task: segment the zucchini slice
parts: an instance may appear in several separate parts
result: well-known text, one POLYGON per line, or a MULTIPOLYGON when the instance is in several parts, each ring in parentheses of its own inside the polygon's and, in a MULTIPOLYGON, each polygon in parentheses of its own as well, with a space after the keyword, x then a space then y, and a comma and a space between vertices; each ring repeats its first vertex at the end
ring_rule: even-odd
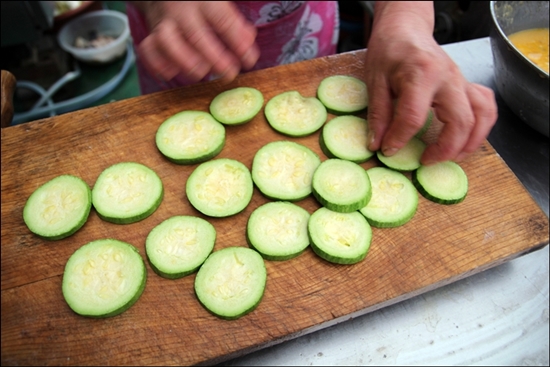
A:
POLYGON ((367 205, 371 197, 372 193, 371 183, 368 175, 362 167, 355 163, 345 160, 333 158, 322 162, 314 173, 312 183, 312 191, 314 196, 321 205, 333 211, 344 213, 352 212, 360 209, 367 205))
POLYGON ((283 140, 269 143, 260 148, 254 156, 252 167, 252 177, 254 182, 260 191, 267 197, 272 199, 290 201, 297 201, 303 199, 312 193, 312 177, 314 172, 321 162, 319 156, 306 146, 290 141, 283 140))
POLYGON ((225 127, 210 114, 202 111, 182 111, 166 119, 159 127, 156 134, 156 146, 163 155, 172 162, 178 164, 194 164, 206 161, 214 157, 221 152, 225 144, 225 127))
POLYGON ((127 224, 136 222, 144 219, 151 215, 161 204, 164 193, 163 185, 161 180, 157 174, 150 168, 142 164, 134 162, 122 162, 111 166, 104 170, 99 176, 92 190, 92 203, 98 214, 103 220, 118 224, 127 224))
MULTIPOLYGON (((431 125, 433 121, 434 117, 434 113, 432 108, 429 108, 426 119, 425 120, 423 125, 420 129, 414 136, 419 139, 427 132, 431 125)), ((392 100, 394 109, 396 108, 398 101, 398 99, 394 99, 393 102, 392 100)))
POLYGON ((466 174, 460 165, 452 161, 446 161, 427 166, 423 165, 412 173, 412 182, 421 194, 428 199, 436 203, 448 205, 462 202, 466 197, 468 190, 468 179, 466 174))
POLYGON ((265 115, 268 122, 273 129, 283 134, 294 137, 306 136, 315 132, 323 126, 327 119, 327 111, 324 105, 315 97, 303 97, 298 91, 288 91, 272 97, 267 103, 264 110, 265 115))
POLYGON ((90 242, 77 249, 67 261, 63 275, 62 286, 62 293, 69 307, 76 313, 83 316, 100 318, 115 316, 127 310, 139 299, 145 287, 146 281, 146 268, 143 260, 138 251, 133 245, 113 239, 103 239, 90 242))
POLYGON ((80 178, 72 175, 61 175, 50 180, 39 187, 29 196, 23 210, 23 220, 31 232, 47 240, 57 240, 68 237, 80 229, 86 222, 90 212, 92 203, 91 190, 87 183, 80 178))
POLYGON ((260 254, 252 249, 241 247, 228 247, 212 253, 200 268, 195 278, 194 287, 197 298, 204 307, 213 314, 221 318, 230 320, 239 318, 255 309, 260 303, 264 293, 267 279, 267 272, 264 261, 260 254))
POLYGON ((365 217, 357 211, 349 213, 338 213, 323 207, 314 212, 310 217, 308 224, 308 231, 313 251, 322 258, 330 262, 340 264, 351 264, 358 263, 366 257, 372 241, 372 229, 365 217))
POLYGON ((385 156, 381 151, 377 151, 377 157, 384 165, 392 169, 400 171, 413 171, 420 167, 420 160, 423 153, 426 148, 426 145, 423 141, 416 137, 412 137, 407 144, 391 156, 385 156))
POLYGON ((320 135, 320 146, 324 153, 330 158, 338 158, 348 160, 357 163, 363 163, 370 159, 375 153, 367 149, 368 144, 367 139, 368 123, 366 119, 351 115, 342 115, 334 118, 325 124, 320 135))
POLYGON ((225 125, 237 125, 246 123, 253 119, 259 112, 263 106, 264 100, 262 93, 257 89, 249 87, 240 87, 225 91, 217 95, 212 101, 209 107, 210 112, 215 119, 225 125))
POLYGON ((415 135, 415 137, 420 138, 427 132, 431 125, 434 117, 434 114, 432 109, 431 108, 428 112, 428 115, 422 127, 415 135))
POLYGON ((368 96, 366 84, 361 80, 355 77, 346 75, 333 75, 322 80, 318 87, 317 96, 330 112, 336 114, 350 114, 365 110, 368 106, 368 96))
POLYGON ((195 272, 202 264, 213 250, 216 238, 216 231, 212 224, 201 218, 190 216, 175 216, 165 220, 150 231, 145 244, 147 257, 152 268, 157 274, 165 278, 172 279, 180 278, 195 272))
POLYGON ((208 216, 213 217, 227 217, 238 213, 245 209, 251 200, 253 192, 253 183, 250 172, 246 166, 237 160, 225 158, 221 158, 202 163, 192 172, 187 181, 186 188, 186 193, 189 200, 195 209, 208 216))
POLYGON ((299 206, 289 202, 269 202, 255 209, 250 216, 247 223, 247 239, 250 246, 257 251, 267 260, 281 261, 290 259, 299 255, 306 249, 309 244, 309 240, 307 230, 307 225, 310 214, 306 210, 299 206))
POLYGON ((403 174, 397 171, 383 167, 373 167, 366 171, 369 176, 372 186, 372 197, 368 204, 363 208, 359 210, 367 219, 372 226, 380 228, 385 228, 401 226, 408 222, 415 215, 418 204, 418 192, 410 180, 403 174))

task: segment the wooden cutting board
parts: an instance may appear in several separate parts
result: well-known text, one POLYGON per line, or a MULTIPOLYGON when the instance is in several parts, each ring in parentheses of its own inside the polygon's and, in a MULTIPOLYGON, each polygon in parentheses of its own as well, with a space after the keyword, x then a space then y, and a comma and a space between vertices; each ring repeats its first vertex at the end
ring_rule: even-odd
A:
MULTIPOLYGON (((365 50, 243 74, 229 86, 214 82, 130 99, 4 129, 1 133, 1 335, 1 365, 183 365, 218 362, 319 329, 406 299, 492 267, 549 244, 548 219, 504 162, 487 141, 462 165, 469 178, 470 190, 464 202, 450 206, 437 205, 421 197, 415 218, 401 228, 373 229, 373 239, 369 255, 359 264, 343 266, 322 261, 309 248, 297 258, 282 262, 266 262, 268 278, 264 299, 255 311, 235 321, 221 320, 207 312, 198 302, 193 290, 194 274, 178 280, 167 280, 156 275, 147 263, 148 277, 144 293, 135 305, 123 314, 109 319, 89 319, 74 314, 64 301, 61 291, 62 273, 69 256, 82 245, 99 238, 114 238, 134 244, 145 260, 144 240, 154 226, 173 215, 202 215, 192 208, 185 195, 186 179, 196 166, 181 166, 168 162, 155 147, 155 131, 166 118, 183 110, 207 111, 211 99, 223 90, 239 86, 255 87, 263 93, 266 101, 283 91, 296 90, 306 96, 314 96, 323 77, 338 74, 361 76, 365 50), (149 218, 135 224, 117 225, 101 221, 93 209, 85 226, 71 237, 55 242, 44 241, 30 233, 21 217, 26 199, 39 185, 63 173, 81 176, 92 188, 99 174, 110 165, 125 161, 140 162, 155 170, 164 182, 165 196, 159 209, 149 218)), ((289 139, 308 146, 325 160, 318 143, 319 132, 304 138, 289 138, 272 131, 262 113, 247 125, 227 127, 227 142, 219 157, 238 159, 250 168, 255 152, 267 142, 289 139)), ((245 226, 250 213, 267 200, 255 189, 252 201, 242 213, 229 218, 208 219, 217 230, 216 250, 230 246, 245 246, 245 226)), ((312 213, 320 205, 311 197, 297 203, 312 213)), ((381 164, 374 158, 361 166, 367 168, 381 164)), ((435 123, 431 135, 436 134, 439 123, 435 123)))

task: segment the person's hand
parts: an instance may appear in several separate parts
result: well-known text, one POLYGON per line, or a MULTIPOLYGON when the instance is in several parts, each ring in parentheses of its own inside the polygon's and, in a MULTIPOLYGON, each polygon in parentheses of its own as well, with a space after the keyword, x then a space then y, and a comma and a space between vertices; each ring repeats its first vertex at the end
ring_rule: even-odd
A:
POLYGON ((242 69, 251 69, 259 58, 259 50, 255 42, 256 28, 247 21, 232 2, 190 1, 171 2, 151 1, 149 2, 135 2, 136 6, 142 10, 149 24, 150 35, 143 40, 138 47, 138 55, 153 75, 164 80, 170 80, 180 74, 195 83, 211 73, 227 81, 233 80, 242 69))
POLYGON ((444 125, 436 143, 428 145, 420 161, 427 165, 446 160, 460 161, 479 147, 488 135, 497 119, 497 107, 493 91, 486 87, 468 82, 461 73, 457 66, 436 42, 433 37, 433 2, 376 2, 372 34, 368 44, 365 63, 365 78, 369 95, 368 119, 369 123, 369 150, 374 151, 381 149, 384 154, 390 156, 405 145, 420 129, 426 120, 429 109, 432 106, 437 117, 444 125), (396 100, 395 109, 392 101, 396 100))

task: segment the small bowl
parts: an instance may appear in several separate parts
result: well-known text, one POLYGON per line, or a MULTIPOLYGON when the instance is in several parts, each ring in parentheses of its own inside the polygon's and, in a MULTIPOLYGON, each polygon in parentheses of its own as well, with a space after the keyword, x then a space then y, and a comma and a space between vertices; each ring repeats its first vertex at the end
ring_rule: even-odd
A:
POLYGON ((71 54, 78 60, 88 63, 102 64, 109 63, 124 55, 127 48, 126 44, 130 34, 127 16, 121 12, 110 10, 99 10, 84 14, 72 20, 63 27, 58 34, 58 41, 61 48, 71 54), (113 37, 114 41, 99 47, 84 48, 76 47, 74 42, 80 37, 89 41, 92 35, 113 37))
POLYGON ((490 1, 490 7, 493 24, 490 36, 494 65, 495 84, 500 95, 513 112, 525 123, 544 135, 549 137, 549 74, 531 61, 516 48, 507 36, 519 31, 536 28, 547 28, 549 24, 549 1, 490 1))

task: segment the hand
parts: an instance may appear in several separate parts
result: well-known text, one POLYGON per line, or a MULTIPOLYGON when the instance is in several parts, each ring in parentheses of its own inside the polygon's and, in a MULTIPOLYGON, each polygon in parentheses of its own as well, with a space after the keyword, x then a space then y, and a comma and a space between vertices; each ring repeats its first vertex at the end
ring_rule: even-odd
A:
POLYGON ((384 154, 390 156, 405 145, 423 125, 430 107, 434 108, 435 114, 444 125, 436 143, 428 145, 420 161, 426 165, 447 160, 461 161, 477 149, 488 135, 497 118, 497 107, 493 91, 483 86, 467 82, 457 66, 436 42, 433 38, 433 2, 377 2, 372 34, 368 44, 365 79, 369 93, 369 103, 368 118, 370 128, 369 135, 369 150, 374 151, 381 149, 384 154), (395 111, 392 101, 397 100, 395 111))
POLYGON ((232 2, 188 1, 173 2, 152 1, 134 3, 143 12, 149 24, 150 35, 144 39, 138 47, 137 53, 152 74, 165 80, 170 80, 180 73, 192 82, 199 81, 211 72, 227 81, 231 81, 238 75, 241 69, 251 69, 258 60, 259 50, 255 43, 256 28, 246 20, 232 2))

